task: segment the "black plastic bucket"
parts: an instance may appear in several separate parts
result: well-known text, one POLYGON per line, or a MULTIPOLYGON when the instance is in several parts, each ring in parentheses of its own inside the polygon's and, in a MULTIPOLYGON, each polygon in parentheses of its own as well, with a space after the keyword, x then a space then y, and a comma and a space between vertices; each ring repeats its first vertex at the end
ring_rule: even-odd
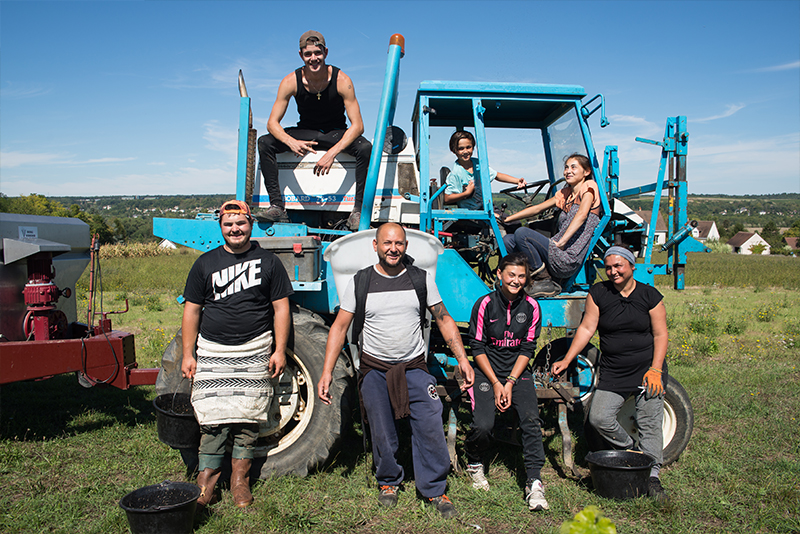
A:
POLYGON ((616 450, 606 450, 589 453, 585 458, 589 465, 593 485, 596 493, 602 497, 623 500, 647 495, 650 470, 654 462, 652 458, 644 454, 635 452, 616 450))
POLYGON ((186 448, 198 448, 200 441, 200 428, 193 411, 190 395, 181 393, 171 393, 157 396, 152 403, 157 413, 157 432, 160 441, 172 447, 181 449, 186 448))
POLYGON ((199 487, 191 483, 166 481, 159 484, 144 487, 127 494, 120 500, 119 505, 126 513, 130 529, 133 534, 188 534, 192 533, 197 501, 201 492, 199 487))

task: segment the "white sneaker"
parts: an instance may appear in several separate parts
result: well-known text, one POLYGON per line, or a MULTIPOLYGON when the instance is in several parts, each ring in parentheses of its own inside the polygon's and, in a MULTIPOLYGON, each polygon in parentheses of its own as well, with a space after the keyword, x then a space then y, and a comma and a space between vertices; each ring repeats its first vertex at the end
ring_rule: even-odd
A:
POLYGON ((548 510, 549 506, 544 496, 544 490, 542 482, 536 478, 529 486, 526 486, 526 501, 530 510, 535 511, 548 510))
POLYGON ((467 472, 470 476, 472 480, 472 485, 474 489, 488 491, 490 487, 489 483, 485 477, 483 464, 469 464, 467 467, 467 472))

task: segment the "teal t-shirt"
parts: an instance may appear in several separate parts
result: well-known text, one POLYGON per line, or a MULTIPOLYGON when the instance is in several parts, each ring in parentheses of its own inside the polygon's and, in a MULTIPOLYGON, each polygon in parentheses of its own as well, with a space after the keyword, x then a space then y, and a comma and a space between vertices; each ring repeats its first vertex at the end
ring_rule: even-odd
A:
MULTIPOLYGON (((446 186, 445 193, 450 194, 462 193, 468 185, 470 181, 474 180, 474 175, 468 171, 457 162, 455 162, 454 167, 446 179, 446 186)), ((475 190, 472 196, 457 202, 457 206, 464 209, 483 210, 483 204, 480 183, 476 181, 475 186, 475 190)), ((490 181, 496 179, 497 173, 490 166, 489 171, 490 181)), ((474 169, 479 167, 479 162, 477 158, 471 158, 474 169)))

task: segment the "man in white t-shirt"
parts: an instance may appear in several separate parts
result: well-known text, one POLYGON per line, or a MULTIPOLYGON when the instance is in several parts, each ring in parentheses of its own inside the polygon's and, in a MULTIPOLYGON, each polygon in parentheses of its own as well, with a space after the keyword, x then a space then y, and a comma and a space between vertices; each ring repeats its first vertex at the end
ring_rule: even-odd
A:
POLYGON ((407 243, 404 228, 394 223, 386 223, 378 229, 373 245, 379 260, 377 264, 359 272, 349 284, 342 298, 339 312, 328 336, 323 374, 318 384, 318 397, 329 404, 332 372, 350 326, 355 317, 354 331, 363 333, 360 344, 359 390, 370 430, 377 481, 380 488, 379 502, 386 507, 396 506, 398 488, 404 477, 403 468, 397 463, 396 456, 399 444, 395 426, 396 420, 410 416, 412 435, 412 450, 416 488, 426 501, 434 506, 446 519, 458 514, 445 492, 450 463, 442 422, 442 406, 436 391, 436 381, 427 371, 421 316, 426 311, 419 308, 422 300, 434 318, 439 330, 458 362, 464 381, 462 389, 470 388, 474 379, 474 372, 466 356, 457 325, 446 310, 432 276, 404 260, 407 243))

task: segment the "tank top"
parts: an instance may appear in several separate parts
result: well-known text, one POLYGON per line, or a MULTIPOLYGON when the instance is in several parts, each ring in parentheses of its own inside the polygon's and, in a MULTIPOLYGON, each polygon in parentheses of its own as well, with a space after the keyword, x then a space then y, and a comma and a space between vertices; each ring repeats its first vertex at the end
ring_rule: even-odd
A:
POLYGON ((344 101, 337 89, 337 79, 339 71, 338 67, 332 66, 330 83, 319 93, 310 93, 305 87, 302 80, 302 66, 295 71, 297 86, 297 91, 295 96, 298 112, 300 118, 297 127, 303 129, 316 130, 326 133, 332 130, 342 130, 347 129, 344 101))

